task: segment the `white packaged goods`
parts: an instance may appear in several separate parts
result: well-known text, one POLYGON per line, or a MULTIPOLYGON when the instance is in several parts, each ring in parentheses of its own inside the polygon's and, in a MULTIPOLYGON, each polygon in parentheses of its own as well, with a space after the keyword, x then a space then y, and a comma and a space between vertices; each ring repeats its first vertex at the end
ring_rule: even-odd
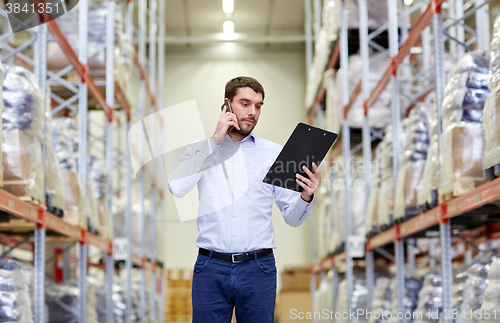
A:
POLYGON ((4 189, 18 196, 30 197, 43 202, 43 184, 41 150, 44 103, 34 74, 22 67, 10 65, 2 65, 3 77, 3 87, 2 96, 4 107, 2 114, 2 126, 3 132, 2 155, 4 189))
POLYGON ((52 121, 52 140, 55 152, 57 156, 64 188, 66 213, 62 219, 70 224, 82 227, 87 229, 87 223, 88 211, 81 183, 77 173, 78 157, 78 127, 75 119, 71 118, 54 118, 52 121))
MULTIPOLYGON (((409 278, 405 278, 404 298, 403 302, 404 306, 404 313, 413 313, 417 307, 419 300, 419 294, 423 286, 423 282, 421 278, 416 278, 413 277, 409 278)), ((399 323, 397 316, 398 311, 397 309, 398 305, 398 301, 396 289, 396 279, 392 279, 392 290, 394 291, 392 294, 392 315, 388 322, 389 323, 399 323)), ((406 323, 411 323, 414 321, 410 319, 404 319, 400 322, 406 323)))
POLYGON ((422 178, 418 186, 417 203, 422 212, 427 210, 437 206, 438 202, 438 189, 440 173, 439 172, 439 150, 437 121, 437 110, 435 107, 431 117, 429 133, 430 137, 430 142, 425 165, 422 176, 422 178))
POLYGON ((372 314, 379 313, 373 316, 369 319, 369 323, 388 323, 388 319, 391 315, 393 294, 393 286, 392 279, 388 277, 378 277, 376 281, 373 299, 372 306, 372 314))
MULTIPOLYGON (((368 12, 368 29, 376 29, 388 22, 388 14, 387 3, 383 2, 367 2, 368 12)), ((329 30, 336 33, 340 29, 341 1, 339 0, 333 0, 330 5, 325 6, 325 8, 330 7, 328 14, 331 15, 330 21, 332 22, 329 30)), ((345 2, 348 12, 347 16, 348 28, 353 29, 359 28, 359 9, 357 3, 351 2, 345 2)), ((322 19, 326 19, 324 15, 322 19)))
POLYGON ((431 272, 425 276, 423 286, 418 295, 418 304, 416 310, 414 311, 415 317, 414 323, 438 323, 439 319, 438 312, 439 314, 443 306, 443 294, 442 279, 439 272, 431 272))
POLYGON ((46 107, 44 115, 45 125, 45 189, 47 208, 48 211, 60 217, 63 217, 65 210, 65 206, 64 189, 60 172, 59 165, 52 141, 52 121, 50 89, 47 85, 45 101, 46 107))
POLYGON ((498 316, 497 316, 500 311, 500 259, 496 258, 492 263, 488 275, 488 285, 485 291, 484 296, 484 301, 481 307, 481 313, 488 313, 489 318, 486 318, 486 315, 483 315, 481 320, 477 320, 481 322, 491 323, 498 322, 498 316))
POLYGON ((29 292, 29 281, 22 263, 12 259, 2 258, 0 261, 0 322, 14 322, 33 323, 33 318, 31 302, 29 292))
MULTIPOLYGON (((340 133, 341 126, 342 120, 342 112, 339 107, 341 104, 341 98, 337 96, 337 83, 335 75, 335 71, 332 69, 328 69, 330 70, 325 71, 323 85, 326 90, 326 99, 325 122, 325 129, 335 133, 340 133)), ((338 76, 340 73, 337 73, 338 76)))
POLYGON ((375 150, 375 163, 371 166, 372 173, 370 194, 367 207, 367 215, 365 223, 365 230, 366 234, 373 235, 379 231, 378 218, 378 207, 380 190, 381 180, 381 169, 382 149, 382 145, 378 145, 375 150))
MULTIPOLYGON (((482 306, 485 300, 485 292, 489 284, 488 275, 493 262, 498 261, 499 257, 498 251, 493 249, 484 255, 481 260, 470 267, 469 274, 464 287, 465 292, 462 306, 463 312, 469 314, 460 317, 457 323, 475 323, 482 322, 482 319, 475 313, 479 314, 482 306)), ((495 271, 492 276, 493 277, 497 276, 496 275, 495 271)), ((494 286, 492 286, 492 290, 494 290, 494 286)))
POLYGON ((468 273, 466 268, 458 268, 456 272, 453 277, 452 286, 452 308, 461 311, 464 299, 465 289, 465 283, 468 277, 468 273))
MULTIPOLYGON (((101 77, 105 76, 105 67, 106 55, 105 50, 101 50, 96 54, 91 56, 106 40, 106 29, 107 5, 99 5, 97 6, 90 6, 88 12, 88 66, 90 75, 94 77, 101 77)), ((79 10, 76 8, 55 19, 55 21, 63 33, 75 53, 78 54, 79 46, 79 10)), ((59 71, 71 64, 65 54, 54 37, 49 32, 47 47, 47 69, 54 71, 59 71)), ((124 27, 121 15, 116 10, 115 19, 115 31, 114 36, 115 44, 119 44, 119 42, 122 37, 124 27)), ((120 52, 118 45, 115 49, 115 61, 118 57, 120 52)))
POLYGON ((418 214, 417 191, 417 187, 421 179, 424 168, 430 141, 429 136, 430 119, 429 112, 429 108, 425 106, 418 106, 411 111, 408 120, 408 133, 404 149, 400 158, 400 167, 398 175, 394 211, 394 218, 396 221, 410 218, 418 214))
POLYGON ((485 143, 485 149, 483 161, 483 169, 488 169, 500 163, 500 92, 500 87, 499 89, 492 91, 487 98, 484 108, 484 112, 485 116, 484 121, 485 143))
MULTIPOLYGON (((336 308, 338 313, 350 313, 347 305, 349 301, 350 307, 353 312, 357 313, 358 310, 363 310, 366 314, 367 308, 367 301, 368 291, 366 287, 366 283, 364 273, 360 271, 355 270, 353 280, 353 289, 352 298, 348 300, 347 293, 347 282, 344 278, 340 283, 338 289, 337 303, 336 308)), ((361 316, 356 316, 350 321, 353 323, 367 323, 368 321, 366 315, 359 315, 361 316)), ((345 315, 339 319, 336 319, 336 322, 343 323, 348 322, 345 315)))
MULTIPOLYGON (((352 234, 358 236, 365 236, 365 210, 366 192, 363 179, 363 168, 362 161, 354 157, 351 161, 351 176, 348 185, 348 189, 351 190, 351 204, 352 234)), ((345 241, 345 212, 344 208, 345 202, 345 193, 346 187, 344 179, 344 165, 341 160, 343 156, 339 156, 334 161, 335 182, 333 186, 335 198, 335 206, 333 213, 334 236, 332 240, 333 248, 331 245, 328 251, 332 251, 341 246, 345 241)))
POLYGON ((500 87, 500 15, 495 19, 494 26, 493 35, 491 43, 491 51, 490 68, 490 72, 488 80, 488 86, 491 91, 497 91, 500 87))
POLYGON ((476 187, 477 183, 483 179, 483 156, 484 148, 483 113, 484 104, 489 93, 486 82, 489 69, 489 52, 483 51, 474 51, 462 57, 452 72, 452 76, 445 89, 445 94, 442 105, 443 133, 440 140, 440 161, 442 171, 440 175, 439 196, 450 193, 456 196, 469 192, 476 187))

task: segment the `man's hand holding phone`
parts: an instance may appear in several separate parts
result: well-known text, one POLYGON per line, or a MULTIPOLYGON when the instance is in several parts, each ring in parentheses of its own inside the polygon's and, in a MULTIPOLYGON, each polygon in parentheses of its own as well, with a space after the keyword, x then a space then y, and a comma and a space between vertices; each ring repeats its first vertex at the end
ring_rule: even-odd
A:
POLYGON ((227 132, 231 126, 239 130, 241 129, 238 125, 236 114, 228 111, 228 106, 229 105, 225 104, 221 113, 214 133, 213 138, 216 144, 218 144, 224 140, 227 132))

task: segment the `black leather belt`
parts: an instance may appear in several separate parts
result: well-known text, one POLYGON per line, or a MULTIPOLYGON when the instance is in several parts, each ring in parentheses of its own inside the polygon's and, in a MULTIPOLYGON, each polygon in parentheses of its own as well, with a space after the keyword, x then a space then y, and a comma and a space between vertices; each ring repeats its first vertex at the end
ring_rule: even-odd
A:
MULTIPOLYGON (((211 257, 217 259, 222 260, 234 263, 240 263, 255 259, 255 254, 257 257, 257 259, 261 258, 273 253, 273 249, 261 249, 255 252, 251 252, 231 254, 227 253, 221 253, 213 251, 211 257)), ((199 254, 210 257, 211 251, 203 248, 199 248, 199 254)))

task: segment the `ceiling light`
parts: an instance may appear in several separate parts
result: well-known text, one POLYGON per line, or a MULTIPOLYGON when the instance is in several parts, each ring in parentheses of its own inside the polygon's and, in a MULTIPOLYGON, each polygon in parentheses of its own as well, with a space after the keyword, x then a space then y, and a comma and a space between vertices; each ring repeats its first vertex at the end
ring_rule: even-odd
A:
POLYGON ((413 2, 413 0, 404 0, 404 4, 408 6, 410 6, 413 2))
POLYGON ((224 13, 232 13, 234 10, 234 0, 222 0, 222 4, 224 13))
POLYGON ((230 35, 234 34, 234 22, 230 20, 228 20, 223 23, 223 33, 226 35, 230 35))
POLYGON ((330 0, 328 3, 329 8, 330 7, 334 7, 335 5, 335 4, 334 0, 330 0))

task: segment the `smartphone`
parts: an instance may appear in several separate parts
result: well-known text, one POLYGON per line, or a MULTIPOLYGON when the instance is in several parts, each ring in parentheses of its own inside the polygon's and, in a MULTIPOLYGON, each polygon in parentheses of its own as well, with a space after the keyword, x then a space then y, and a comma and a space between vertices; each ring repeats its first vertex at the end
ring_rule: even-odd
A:
MULTIPOLYGON (((226 105, 227 108, 227 112, 233 113, 231 106, 229 102, 229 100, 225 101, 221 107, 221 110, 223 110, 226 105)), ((232 131, 234 127, 232 126, 228 128, 228 131, 232 131)))

